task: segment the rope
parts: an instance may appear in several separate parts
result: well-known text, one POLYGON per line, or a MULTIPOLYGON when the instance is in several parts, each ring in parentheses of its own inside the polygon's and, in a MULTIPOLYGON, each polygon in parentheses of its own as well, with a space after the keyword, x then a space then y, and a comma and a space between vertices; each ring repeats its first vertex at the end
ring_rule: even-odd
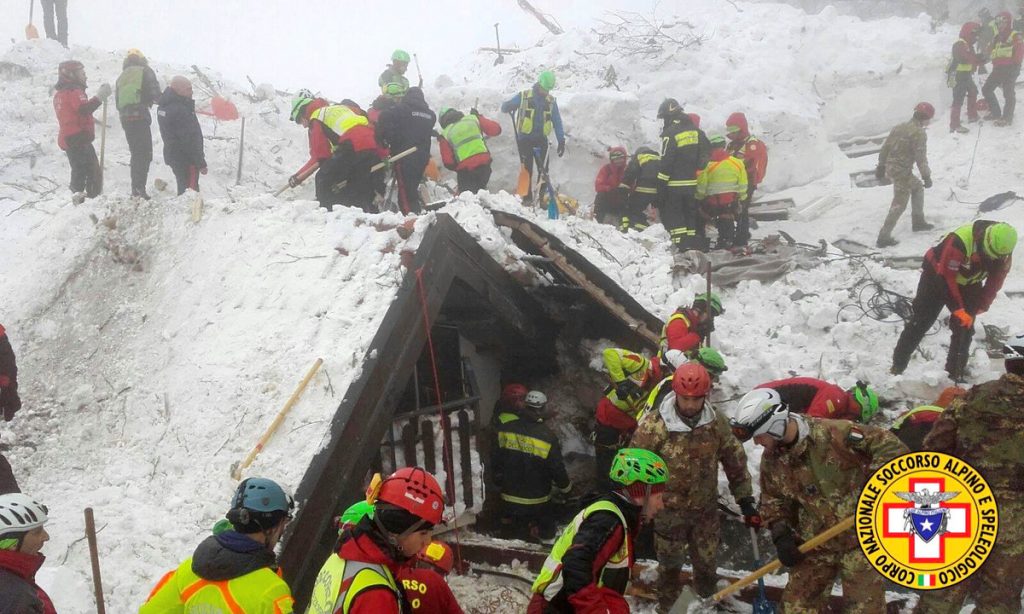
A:
POLYGON ((977 149, 980 142, 980 138, 983 124, 982 122, 978 122, 978 126, 976 142, 974 148, 972 155, 971 163, 967 177, 966 182, 969 185, 970 178, 974 167, 977 149))
MULTIPOLYGON (((428 310, 428 305, 423 280, 424 268, 420 267, 416 271, 417 288, 423 317, 424 328, 426 335, 436 396, 436 404, 438 408, 438 415, 442 430, 442 463, 445 469, 448 488, 454 495, 455 491, 453 461, 453 455, 449 425, 442 408, 443 403, 435 350, 433 345, 431 327, 428 310)), ((453 504, 453 519, 456 544, 455 554, 458 569, 462 570, 461 546, 454 502, 453 504)))

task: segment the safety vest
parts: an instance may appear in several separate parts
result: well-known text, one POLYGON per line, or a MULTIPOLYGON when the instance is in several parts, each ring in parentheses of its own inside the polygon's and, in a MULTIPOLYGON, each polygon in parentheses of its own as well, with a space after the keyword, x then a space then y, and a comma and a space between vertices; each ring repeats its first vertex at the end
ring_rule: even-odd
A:
POLYGON ((746 169, 743 161, 732 155, 723 160, 710 162, 698 180, 697 198, 729 193, 745 194, 747 187, 747 178, 746 169))
MULTIPOLYGON (((311 114, 310 119, 319 121, 339 137, 343 135, 350 129, 357 126, 365 126, 369 123, 367 118, 354 111, 346 105, 330 105, 316 110, 311 114)), ((332 151, 336 148, 336 144, 332 141, 331 146, 332 151)))
POLYGON ((630 542, 628 525, 621 511, 611 502, 602 500, 591 504, 579 512, 558 538, 532 586, 532 592, 536 594, 541 593, 548 602, 558 593, 562 585, 561 573, 562 569, 562 559, 570 547, 583 522, 592 514, 599 511, 606 511, 614 513, 622 524, 624 537, 621 546, 610 558, 600 573, 597 586, 604 587, 604 575, 607 570, 629 569, 629 546, 630 542))
POLYGON ((674 320, 683 320, 688 329, 692 326, 691 322, 683 312, 676 311, 667 319, 662 329, 659 344, 659 354, 664 355, 669 349, 667 343, 667 328, 674 320))
POLYGON ((354 599, 361 593, 372 588, 386 588, 394 593, 400 605, 402 601, 402 594, 395 579, 389 569, 383 565, 341 559, 337 553, 332 553, 319 572, 314 585, 307 614, 349 614, 354 599))
POLYGON ((442 136, 452 147, 456 163, 456 165, 478 154, 489 153, 481 130, 479 120, 476 116, 470 114, 465 116, 460 120, 444 129, 442 136))
POLYGON ((957 228, 953 233, 960 239, 964 246, 965 250, 965 259, 956 278, 957 284, 961 286, 966 286, 972 284, 979 283, 989 274, 983 267, 979 267, 979 270, 970 276, 964 276, 963 271, 971 266, 972 259, 976 252, 976 247, 973 230, 973 223, 969 223, 957 228))
MULTIPOLYGON (((644 356, 630 351, 612 348, 604 350, 603 357, 605 365, 608 370, 613 382, 628 379, 639 387, 643 387, 651 364, 644 356), (608 358, 617 358, 617 364, 612 363, 608 358)), ((637 407, 637 401, 619 399, 613 383, 607 387, 605 391, 606 396, 616 408, 630 414, 635 414, 637 407)))
POLYGON ((116 106, 118 111, 122 111, 129 106, 140 104, 141 100, 144 71, 144 66, 133 65, 125 68, 116 81, 116 106))
POLYGON ((139 614, 163 614, 170 611, 194 613, 216 612, 226 614, 246 614, 253 612, 291 613, 294 601, 284 580, 269 567, 264 567, 239 577, 229 580, 214 581, 203 579, 192 570, 192 559, 190 556, 175 570, 164 576, 151 593, 146 603, 140 607, 139 614), (279 595, 269 602, 268 593, 279 595), (275 584, 282 585, 273 591, 275 584))
POLYGON ((1012 58, 1014 44, 1019 34, 1017 31, 1011 31, 1004 41, 997 38, 994 42, 990 57, 991 60, 1006 59, 1012 58))
MULTIPOLYGON (((955 72, 969 72, 969 73, 974 71, 974 65, 970 63, 958 63, 956 65, 955 72)), ((965 39, 961 38, 957 40, 957 44, 962 43, 970 50, 971 45, 965 39)), ((954 56, 954 62, 955 60, 955 54, 954 56)))
MULTIPOLYGON (((533 104, 533 94, 532 90, 523 90, 520 95, 519 124, 518 128, 520 135, 532 134, 534 125, 534 121, 536 110, 533 104)), ((544 96, 548 106, 543 113, 543 135, 548 136, 553 128, 552 117, 552 110, 554 103, 554 99, 549 94, 544 96)))
POLYGON ((646 398, 643 404, 641 404, 635 418, 639 422, 645 416, 655 410, 655 405, 660 394, 666 385, 671 386, 672 376, 668 376, 656 384, 646 398))

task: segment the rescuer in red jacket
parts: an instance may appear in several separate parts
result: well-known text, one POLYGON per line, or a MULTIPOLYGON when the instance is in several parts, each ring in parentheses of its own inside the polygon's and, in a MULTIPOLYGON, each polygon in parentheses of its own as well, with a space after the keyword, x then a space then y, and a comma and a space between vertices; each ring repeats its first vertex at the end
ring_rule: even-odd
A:
POLYGON ((777 392, 790 411, 818 418, 839 419, 867 423, 878 410, 879 402, 876 393, 863 382, 858 381, 856 386, 848 391, 836 385, 819 379, 808 377, 795 377, 761 384, 755 388, 770 388, 777 392))
POLYGON ((609 148, 608 153, 609 162, 601 167, 595 180, 594 220, 604 223, 618 223, 616 211, 624 206, 624 193, 618 189, 623 184, 623 178, 629 157, 625 147, 618 146, 609 148), (610 215, 611 221, 606 220, 610 215))
POLYGON ((74 194, 74 202, 81 203, 86 197, 93 198, 102 193, 102 173, 93 143, 95 132, 95 123, 92 115, 111 94, 113 88, 108 84, 102 84, 93 98, 86 98, 87 77, 82 62, 69 59, 58 66, 58 79, 53 104, 59 125, 58 146, 67 153, 71 169, 70 189, 74 194))
POLYGON ((464 614, 446 580, 454 565, 454 554, 450 545, 434 539, 417 556, 413 563, 400 569, 397 577, 413 614, 464 614))
POLYGON ((737 223, 734 245, 738 247, 746 245, 750 238, 749 223, 749 208, 755 191, 765 177, 768 160, 768 154, 766 145, 758 139, 750 135, 747 119, 743 113, 737 112, 730 115, 726 123, 727 135, 730 142, 727 149, 731 155, 744 161, 747 173, 747 195, 741 202, 737 223))

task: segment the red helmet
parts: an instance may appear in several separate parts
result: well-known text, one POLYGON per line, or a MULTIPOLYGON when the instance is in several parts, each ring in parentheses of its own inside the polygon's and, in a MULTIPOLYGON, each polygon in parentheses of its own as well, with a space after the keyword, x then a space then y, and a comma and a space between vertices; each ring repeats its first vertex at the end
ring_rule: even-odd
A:
POLYGON ((444 506, 444 498, 442 490, 434 476, 421 467, 406 467, 396 471, 381 483, 376 501, 386 502, 404 510, 435 526, 441 522, 444 506))
POLYGON ((437 568, 444 574, 450 573, 454 566, 454 554, 452 548, 447 544, 438 540, 434 540, 421 551, 417 555, 417 559, 437 568))
POLYGON ((522 401, 528 393, 528 389, 523 384, 517 383, 512 383, 506 385, 503 389, 501 395, 502 400, 509 401, 522 401))
POLYGON ((930 120, 934 117, 935 113, 935 108, 931 103, 925 102, 920 102, 914 107, 915 114, 919 114, 923 116, 924 119, 930 120))
POLYGON ((710 389, 711 385, 711 378, 704 366, 699 363, 693 362, 688 362, 677 368, 672 379, 672 389, 678 396, 691 397, 699 397, 706 396, 710 389))

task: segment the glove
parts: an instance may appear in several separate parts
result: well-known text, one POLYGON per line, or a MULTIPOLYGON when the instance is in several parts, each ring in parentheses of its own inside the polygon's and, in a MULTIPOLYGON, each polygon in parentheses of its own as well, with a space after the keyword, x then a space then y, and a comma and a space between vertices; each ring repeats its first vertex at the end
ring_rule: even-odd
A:
POLYGON ((923 179, 923 185, 925 189, 930 188, 934 185, 930 177, 926 177, 924 178, 923 179))
POLYGON ((641 389, 632 381, 628 379, 616 384, 615 389, 616 395, 618 399, 624 401, 639 395, 641 389))
POLYGON ((791 567, 797 565, 805 559, 806 555, 798 550, 798 546, 803 542, 788 525, 782 525, 782 529, 777 529, 773 528, 773 542, 776 548, 779 560, 785 565, 791 567))
POLYGON ((882 166, 877 166, 875 170, 875 177, 880 181, 885 179, 885 168, 882 166))
POLYGON ((565 142, 563 141, 558 143, 557 150, 557 156, 561 158, 563 155, 565 151, 565 142))
POLYGON ((952 313, 952 320, 964 328, 969 328, 973 325, 974 317, 965 310, 961 308, 956 310, 952 313))
POLYGON ((299 179, 297 175, 291 175, 288 180, 288 185, 290 188, 294 188, 300 185, 301 181, 299 179))
POLYGON ((110 85, 104 82, 97 90, 96 97, 104 101, 111 95, 112 89, 110 85))
POLYGON ((763 520, 760 515, 753 497, 745 497, 738 502, 743 516, 744 523, 749 527, 760 529, 763 525, 763 520))
POLYGON ((480 113, 475 107, 471 109, 470 112, 471 115, 479 117, 480 113))

